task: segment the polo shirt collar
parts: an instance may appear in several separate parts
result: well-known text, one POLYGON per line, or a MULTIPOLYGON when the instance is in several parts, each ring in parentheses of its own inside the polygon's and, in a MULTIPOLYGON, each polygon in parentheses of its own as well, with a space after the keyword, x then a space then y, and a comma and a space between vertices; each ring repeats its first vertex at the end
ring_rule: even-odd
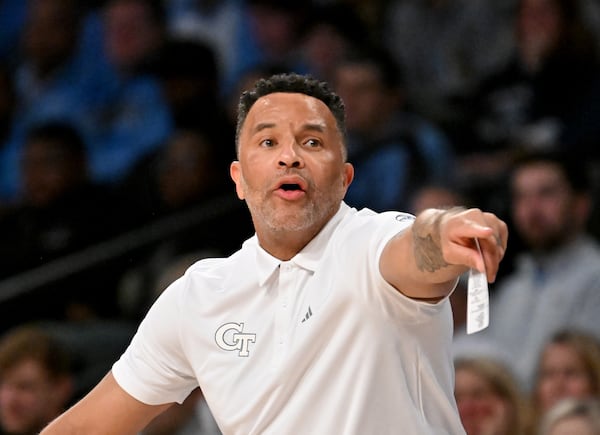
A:
MULTIPOLYGON (((289 261, 309 271, 314 272, 321 259, 330 238, 338 225, 344 217, 351 209, 348 205, 342 202, 337 212, 326 224, 323 228, 304 248, 289 261)), ((258 239, 254 235, 256 251, 256 262, 258 282, 262 287, 271 277, 283 261, 274 257, 263 249, 258 243, 258 239)))

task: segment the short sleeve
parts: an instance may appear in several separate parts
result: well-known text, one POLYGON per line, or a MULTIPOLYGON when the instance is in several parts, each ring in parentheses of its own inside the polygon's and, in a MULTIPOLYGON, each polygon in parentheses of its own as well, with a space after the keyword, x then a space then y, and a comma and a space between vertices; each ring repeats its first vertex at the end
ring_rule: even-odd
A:
POLYGON ((198 384, 181 345, 181 301, 182 295, 188 282, 186 274, 165 290, 150 309, 147 315, 140 325, 129 346, 120 358, 112 367, 112 372, 118 384, 127 392, 141 402, 152 405, 176 402, 181 403, 198 384))

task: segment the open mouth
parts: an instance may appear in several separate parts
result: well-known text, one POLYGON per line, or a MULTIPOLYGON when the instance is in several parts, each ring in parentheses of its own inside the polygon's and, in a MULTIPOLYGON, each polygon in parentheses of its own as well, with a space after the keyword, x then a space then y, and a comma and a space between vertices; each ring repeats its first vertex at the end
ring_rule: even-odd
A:
POLYGON ((291 191, 302 190, 299 184, 289 183, 285 183, 280 186, 281 189, 285 191, 291 191))
POLYGON ((303 181, 290 179, 288 180, 282 180, 282 182, 279 186, 276 192, 282 198, 286 200, 296 200, 302 198, 305 194, 305 187, 302 182, 303 181))

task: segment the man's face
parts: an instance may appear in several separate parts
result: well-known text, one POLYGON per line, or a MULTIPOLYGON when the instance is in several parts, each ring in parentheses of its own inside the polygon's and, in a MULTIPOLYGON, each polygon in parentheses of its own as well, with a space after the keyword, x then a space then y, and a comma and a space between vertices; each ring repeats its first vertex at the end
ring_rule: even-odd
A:
POLYGON ((352 166, 344 161, 343 142, 334 117, 326 105, 318 99, 299 93, 274 93, 260 98, 251 108, 240 132, 239 141, 239 161, 232 162, 231 173, 240 199, 245 199, 250 210, 257 231, 300 231, 310 228, 320 228, 335 214, 353 176, 352 166))
POLYGON ((10 434, 21 434, 36 433, 52 419, 56 416, 56 398, 58 394, 53 383, 44 370, 36 361, 27 360, 6 371, 0 381, 0 424, 5 431, 10 434))
POLYGON ((532 250, 550 250, 564 243, 579 226, 580 218, 576 218, 575 195, 558 167, 551 163, 540 162, 522 167, 514 175, 512 185, 512 210, 514 223, 518 232, 532 250))

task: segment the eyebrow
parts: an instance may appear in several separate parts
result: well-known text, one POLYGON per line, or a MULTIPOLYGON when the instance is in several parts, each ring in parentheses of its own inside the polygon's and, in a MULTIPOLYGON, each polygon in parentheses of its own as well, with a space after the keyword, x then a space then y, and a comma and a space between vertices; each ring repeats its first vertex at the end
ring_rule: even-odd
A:
POLYGON ((320 132, 324 132, 326 128, 324 124, 320 123, 308 123, 304 125, 303 126, 303 130, 314 131, 320 132))
MULTIPOLYGON (((302 131, 310 131, 323 132, 326 130, 326 126, 321 123, 307 123, 302 126, 302 131)), ((257 133, 263 130, 272 128, 276 127, 276 123, 258 123, 254 128, 252 132, 257 133)))
POLYGON ((275 124, 273 123, 260 123, 256 125, 253 130, 254 133, 257 133, 263 130, 275 127, 275 124))

